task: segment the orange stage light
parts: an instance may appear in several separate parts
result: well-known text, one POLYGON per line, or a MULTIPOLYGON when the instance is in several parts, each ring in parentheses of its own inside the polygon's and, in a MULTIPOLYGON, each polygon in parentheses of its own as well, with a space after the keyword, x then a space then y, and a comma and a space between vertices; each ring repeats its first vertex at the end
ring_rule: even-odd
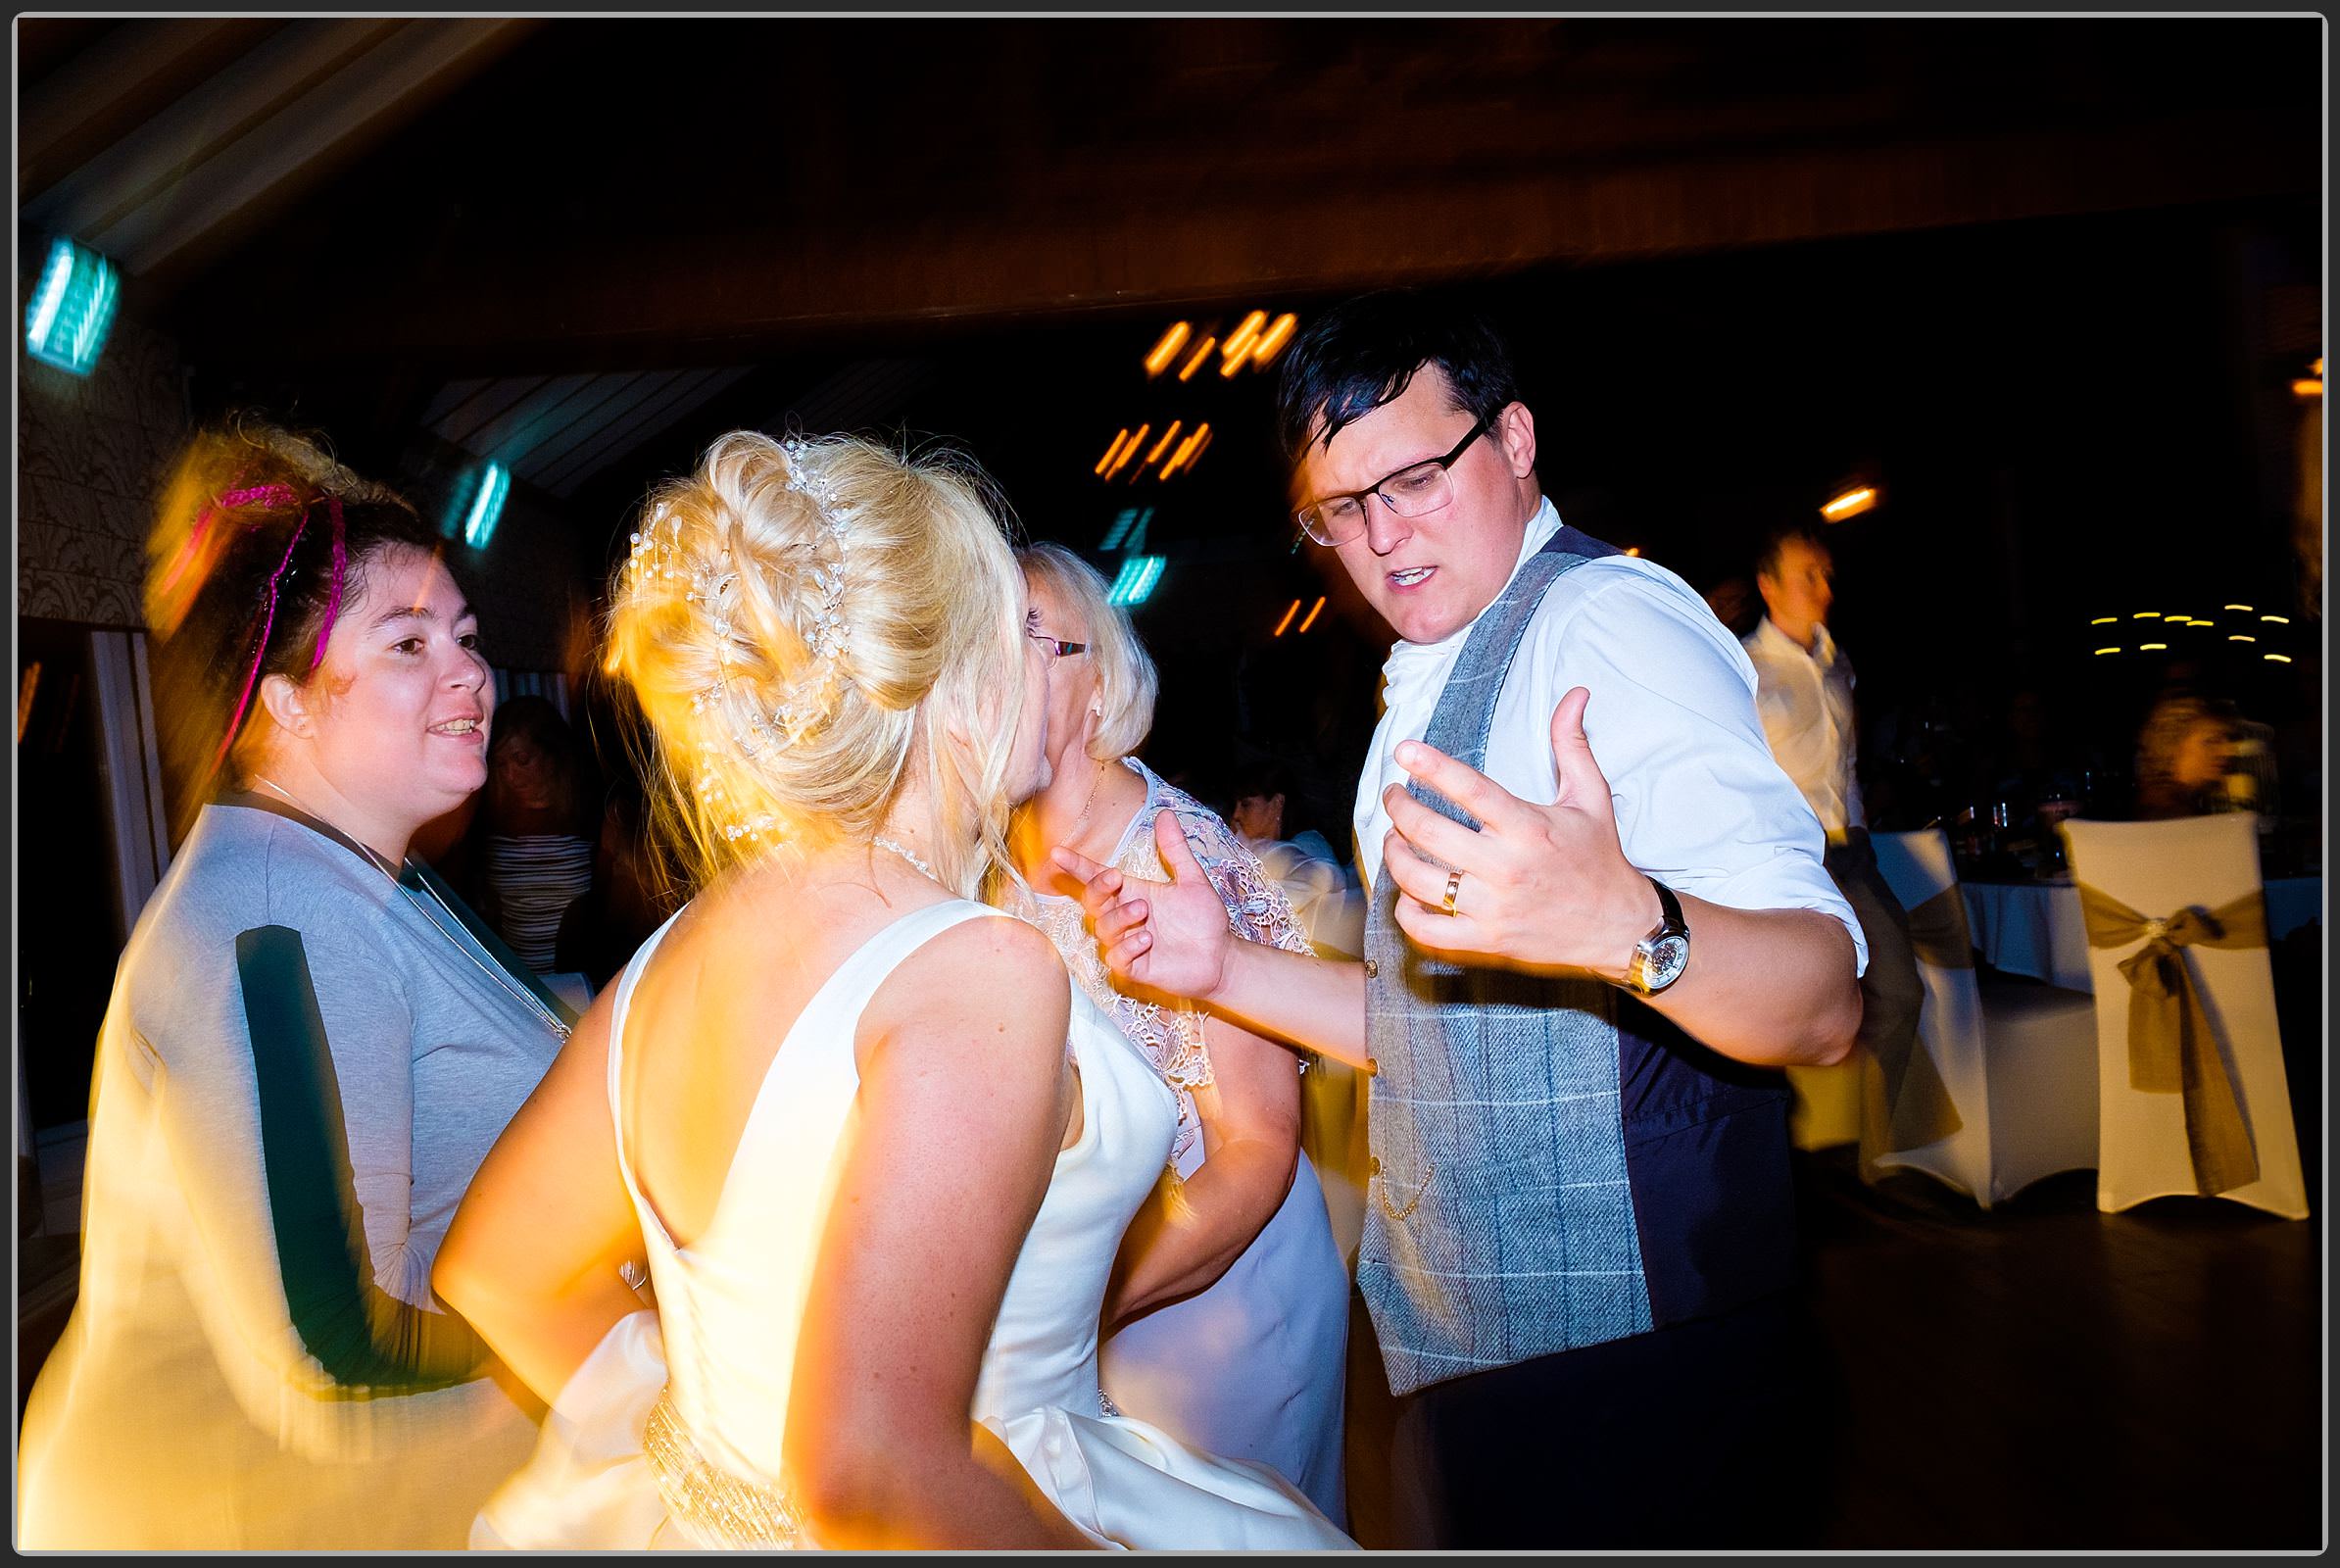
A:
POLYGON ((1254 362, 1263 367, 1270 362, 1293 334, 1296 328, 1296 316, 1288 313, 1278 318, 1262 336, 1252 350, 1254 362))
POLYGON ((1190 335, 1190 324, 1182 320, 1172 325, 1145 360, 1145 368, 1149 377, 1159 374, 1166 368, 1190 335))

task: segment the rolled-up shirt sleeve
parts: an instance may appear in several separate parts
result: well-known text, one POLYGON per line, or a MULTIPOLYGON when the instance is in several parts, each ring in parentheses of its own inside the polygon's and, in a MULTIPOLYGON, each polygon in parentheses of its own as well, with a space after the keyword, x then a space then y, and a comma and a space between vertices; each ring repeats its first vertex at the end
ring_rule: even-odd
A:
POLYGON ((1635 867, 1685 894, 1737 909, 1813 908, 1839 919, 1853 939, 1858 969, 1865 969, 1868 952, 1857 918, 1824 867, 1825 836, 1814 811, 1774 759, 1757 713, 1754 672, 1745 654, 1701 600, 1671 572, 1632 558, 1612 558, 1579 567, 1539 606, 1499 702, 1495 737, 1536 737, 1533 754, 1490 746, 1490 774, 1523 797, 1550 803, 1559 790, 1549 740, 1550 716, 1565 693, 1580 684, 1590 692, 1584 721, 1588 744, 1610 787, 1624 855, 1635 867), (1534 775, 1515 782, 1505 771, 1534 775))

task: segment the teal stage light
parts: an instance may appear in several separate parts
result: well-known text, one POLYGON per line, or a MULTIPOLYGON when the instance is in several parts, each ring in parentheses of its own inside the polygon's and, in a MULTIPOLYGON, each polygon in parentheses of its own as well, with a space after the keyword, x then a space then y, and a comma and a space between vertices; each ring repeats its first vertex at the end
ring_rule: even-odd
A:
POLYGON ((442 532, 451 539, 460 533, 464 544, 473 549, 484 549, 492 536, 508 495, 510 480, 508 472, 498 464, 490 462, 481 469, 475 482, 459 487, 442 532))
POLYGON ((86 375, 99 358, 118 307, 119 276, 114 267, 103 257, 62 238, 55 240, 39 282, 26 308, 26 351, 33 358, 76 375, 86 375))
POLYGON ((1164 557, 1140 555, 1125 558, 1119 573, 1109 591, 1108 603, 1118 606, 1134 607, 1144 603, 1154 589, 1164 569, 1164 557))

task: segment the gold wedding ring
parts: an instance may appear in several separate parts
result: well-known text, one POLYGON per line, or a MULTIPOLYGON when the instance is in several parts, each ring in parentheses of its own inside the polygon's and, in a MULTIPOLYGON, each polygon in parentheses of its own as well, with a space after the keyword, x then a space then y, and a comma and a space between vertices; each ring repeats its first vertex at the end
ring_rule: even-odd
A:
POLYGON ((1461 869, 1450 870, 1444 894, 1442 908, 1444 915, 1453 916, 1456 912, 1456 901, 1463 874, 1461 869))

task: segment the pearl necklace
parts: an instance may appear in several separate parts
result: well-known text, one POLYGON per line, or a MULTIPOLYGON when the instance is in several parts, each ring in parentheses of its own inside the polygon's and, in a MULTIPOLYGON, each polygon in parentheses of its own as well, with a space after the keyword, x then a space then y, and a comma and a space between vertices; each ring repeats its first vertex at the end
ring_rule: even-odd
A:
POLYGON ((873 847, 885 849, 901 857, 929 879, 939 881, 939 877, 930 864, 907 849, 883 835, 872 838, 873 847))

